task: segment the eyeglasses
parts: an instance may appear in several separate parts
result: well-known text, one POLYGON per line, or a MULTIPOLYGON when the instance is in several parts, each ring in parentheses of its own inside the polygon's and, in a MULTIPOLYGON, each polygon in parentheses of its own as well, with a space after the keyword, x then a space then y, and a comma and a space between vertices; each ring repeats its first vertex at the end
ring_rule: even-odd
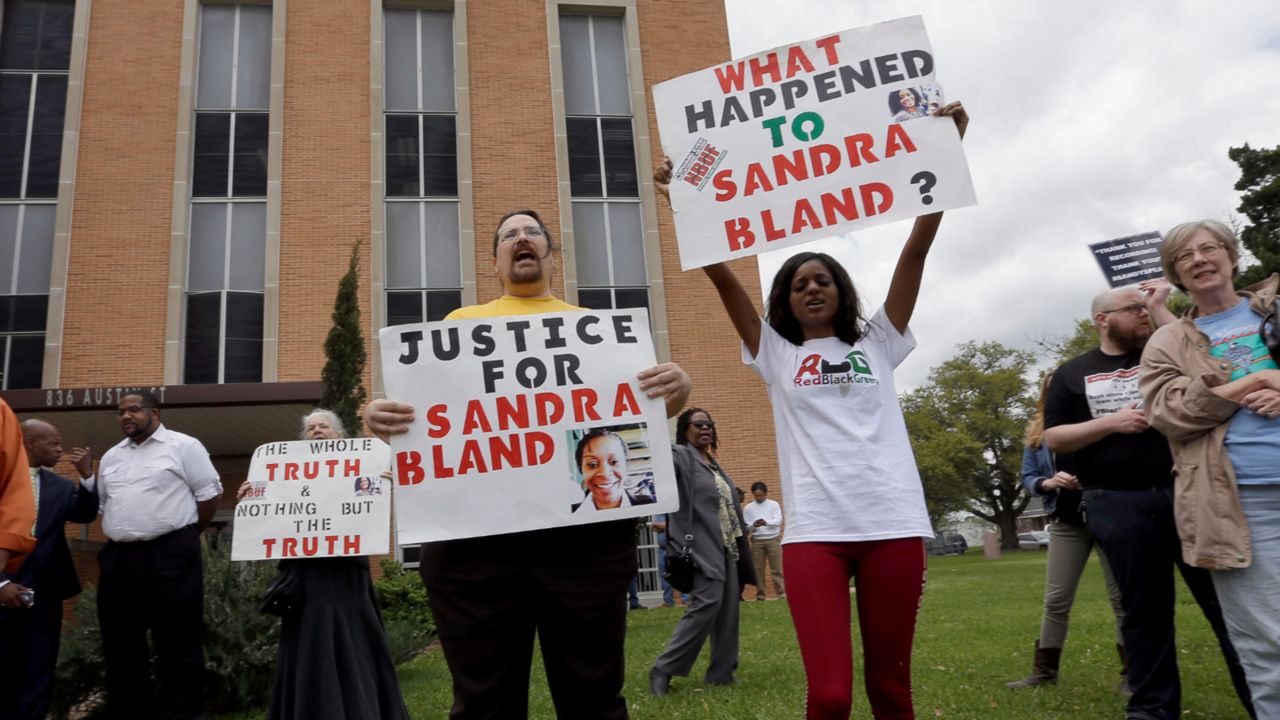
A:
POLYGON ((1147 311, 1146 306, 1140 303, 1135 303, 1121 307, 1103 310, 1101 312, 1105 314, 1121 312, 1130 312, 1134 314, 1140 314, 1147 311))
POLYGON ((114 413, 117 417, 123 417, 127 414, 131 415, 140 413, 145 409, 154 409, 154 406, 134 405, 128 407, 115 410, 114 413))
POLYGON ((715 423, 712 421, 694 421, 689 424, 698 429, 715 429, 715 423))
POLYGON ((499 235, 499 242, 508 242, 516 240, 522 231, 530 240, 543 239, 546 235, 545 231, 540 227, 532 224, 531 226, 510 228, 499 235))
POLYGON ((1225 249, 1221 243, 1217 242, 1206 242, 1197 247, 1185 249, 1177 254, 1174 259, 1176 265, 1185 265, 1190 263, 1194 258, 1197 252, 1206 259, 1212 258, 1225 249))

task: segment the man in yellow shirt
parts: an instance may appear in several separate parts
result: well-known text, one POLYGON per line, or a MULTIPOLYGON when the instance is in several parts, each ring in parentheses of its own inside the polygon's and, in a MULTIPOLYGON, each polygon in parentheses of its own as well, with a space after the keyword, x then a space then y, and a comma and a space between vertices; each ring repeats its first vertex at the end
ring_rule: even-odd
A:
MULTIPOLYGON (((556 712, 560 718, 626 719, 626 703, 622 696, 627 585, 636 572, 635 521, 623 520, 423 544, 420 569, 453 679, 455 701, 450 718, 526 718, 533 640, 537 635, 556 712)), ((504 215, 493 238, 494 267, 505 293, 490 303, 459 308, 445 319, 466 319, 580 310, 550 294, 554 247, 550 232, 535 212, 521 209, 504 215)), ((640 388, 651 397, 665 397, 668 416, 679 414, 691 390, 689 376, 674 363, 664 363, 639 373, 640 388)), ((372 401, 363 412, 369 428, 384 438, 407 431, 415 409, 389 399, 372 401)))

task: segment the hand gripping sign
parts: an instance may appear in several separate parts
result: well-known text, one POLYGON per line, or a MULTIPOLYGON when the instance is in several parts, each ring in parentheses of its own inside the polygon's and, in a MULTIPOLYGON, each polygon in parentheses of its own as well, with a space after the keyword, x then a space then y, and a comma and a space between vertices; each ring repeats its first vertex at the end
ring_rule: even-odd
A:
POLYGON ((497 534, 650 515, 676 510, 678 503, 663 400, 647 398, 639 389, 636 373, 656 363, 645 309, 565 312, 385 327, 380 334, 386 397, 413 405, 415 420, 407 433, 392 437, 398 542, 406 544, 497 534))
POLYGON ((387 554, 389 550, 391 487, 382 475, 390 466, 390 448, 374 437, 270 443, 255 449, 248 476, 249 490, 235 507, 232 560, 259 560, 387 554))
POLYGON ((663 149, 674 165, 670 191, 682 268, 690 269, 905 218, 974 204, 976 199, 954 120, 929 115, 946 102, 934 77, 934 59, 922 19, 916 16, 845 31, 773 50, 683 76, 656 86, 653 91, 663 149))

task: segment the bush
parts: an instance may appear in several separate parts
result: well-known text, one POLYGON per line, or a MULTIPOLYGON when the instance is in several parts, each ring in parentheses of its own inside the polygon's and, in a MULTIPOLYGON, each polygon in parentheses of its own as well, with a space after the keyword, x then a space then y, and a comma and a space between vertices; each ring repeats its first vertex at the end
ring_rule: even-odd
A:
POLYGON ((96 586, 87 586, 77 599, 73 614, 74 622, 64 623, 60 651, 55 674, 55 691, 52 698, 51 713, 54 718, 65 720, 76 707, 84 704, 84 713, 78 716, 87 719, 100 715, 95 710, 105 683, 105 666, 101 658, 101 637, 96 608, 96 586))
MULTIPOLYGON (((279 619, 259 612, 262 593, 275 572, 274 564, 265 562, 232 562, 229 557, 229 546, 209 541, 204 547, 204 601, 205 705, 212 712, 232 712, 262 706, 267 702, 274 676, 279 630, 279 619)), ((66 719, 74 709, 79 718, 87 720, 101 716, 106 667, 101 654, 101 636, 96 607, 96 587, 88 586, 78 598, 74 613, 77 622, 65 625, 56 673, 52 712, 55 718, 66 719)))
POLYGON ((436 629, 428 604, 427 593, 417 573, 407 570, 398 562, 385 558, 380 564, 384 575, 374 583, 374 587, 392 657, 397 666, 419 655, 435 637, 436 629))
POLYGON ((228 543, 207 543, 204 550, 205 706, 211 712, 232 712, 262 706, 267 703, 274 680, 280 633, 280 619, 260 612, 262 597, 267 585, 277 572, 274 562, 232 562, 228 543))

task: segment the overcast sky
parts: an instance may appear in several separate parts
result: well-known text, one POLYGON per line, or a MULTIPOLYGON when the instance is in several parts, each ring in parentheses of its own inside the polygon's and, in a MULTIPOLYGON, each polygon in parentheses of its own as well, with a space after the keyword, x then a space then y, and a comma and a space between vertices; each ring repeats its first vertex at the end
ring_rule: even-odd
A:
MULTIPOLYGON (((979 204, 947 213, 929 259, 919 303, 912 324, 919 347, 897 371, 899 391, 923 384, 930 368, 952 357, 958 342, 990 340, 1029 350, 1036 338, 1067 334, 1105 282, 1086 244, 1209 217, 1229 220, 1238 205, 1238 169, 1227 157, 1227 148, 1247 142, 1255 147, 1280 145, 1280 15, 1273 0, 1238 2, 1181 1, 1048 3, 1017 1, 968 2, 789 0, 727 0, 728 29, 735 58, 837 31, 910 15, 923 15, 933 48, 937 78, 950 99, 962 99, 973 119, 964 142, 979 204)), ((850 272, 870 313, 883 301, 890 275, 911 223, 905 221, 760 257, 766 285, 788 252, 818 248, 836 255, 850 272)))

